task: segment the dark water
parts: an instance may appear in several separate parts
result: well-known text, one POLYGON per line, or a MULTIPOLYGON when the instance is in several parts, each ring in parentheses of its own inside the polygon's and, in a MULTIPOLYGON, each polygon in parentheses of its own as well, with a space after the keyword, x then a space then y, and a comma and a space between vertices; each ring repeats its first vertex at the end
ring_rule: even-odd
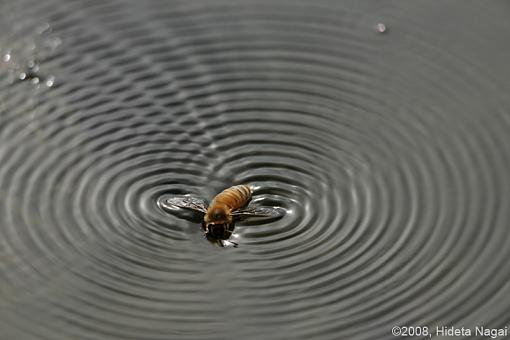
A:
POLYGON ((262 1, 34 1, 0 1, 0 339, 398 339, 390 334, 393 325, 438 326, 503 328, 510 324, 510 111, 510 5, 506 2, 451 1, 447 2, 262 1), (242 182, 256 186, 255 199, 285 208, 288 213, 280 220, 265 224, 244 223, 236 226, 238 248, 215 248, 204 239, 199 225, 165 213, 155 203, 164 194, 188 194, 209 198, 224 188, 242 182))

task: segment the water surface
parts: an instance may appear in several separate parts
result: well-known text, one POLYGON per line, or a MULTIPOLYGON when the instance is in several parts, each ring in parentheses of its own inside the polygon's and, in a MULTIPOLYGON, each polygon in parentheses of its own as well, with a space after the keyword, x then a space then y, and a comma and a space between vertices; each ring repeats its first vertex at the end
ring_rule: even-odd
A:
POLYGON ((26 0, 0 3, 0 315, 0 339, 394 339, 390 332, 393 325, 506 327, 510 322, 510 228, 510 180, 510 87, 509 6, 504 2, 451 1, 447 3, 414 2, 294 1, 37 1, 26 0), (178 218, 161 210, 156 203, 163 194, 190 194, 209 199, 226 187, 246 183, 256 186, 254 201, 287 209, 284 218, 264 224, 247 222, 236 225, 238 248, 215 248, 204 239, 199 223, 178 218))

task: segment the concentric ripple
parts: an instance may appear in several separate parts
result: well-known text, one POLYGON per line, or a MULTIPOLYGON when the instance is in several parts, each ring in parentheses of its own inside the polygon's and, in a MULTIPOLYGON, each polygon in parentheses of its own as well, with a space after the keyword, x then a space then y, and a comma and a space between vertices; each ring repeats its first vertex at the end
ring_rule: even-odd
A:
POLYGON ((0 339, 395 339, 390 330, 396 325, 427 326, 433 334, 438 326, 504 328, 510 324, 510 232, 508 228, 510 195, 510 112, 507 35, 510 29, 502 3, 431 5, 426 1, 378 8, 374 3, 323 1, 100 1, 26 0, 0 4, 0 272, 2 280, 0 307, 0 339), (285 217, 268 223, 247 220, 235 226, 237 248, 215 248, 204 239, 199 222, 166 213, 156 203, 167 195, 190 195, 210 199, 224 188, 238 184, 254 185, 254 203, 286 209, 285 217))

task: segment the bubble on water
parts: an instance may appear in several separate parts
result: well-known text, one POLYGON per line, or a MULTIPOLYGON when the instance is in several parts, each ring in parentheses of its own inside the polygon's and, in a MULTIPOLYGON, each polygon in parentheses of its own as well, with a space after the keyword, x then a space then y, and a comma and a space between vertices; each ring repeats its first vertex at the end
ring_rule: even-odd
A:
POLYGON ((31 79, 31 83, 35 85, 39 84, 40 80, 37 76, 31 79))
POLYGON ((26 72, 21 72, 18 77, 20 81, 21 80, 26 80, 28 76, 26 72))
POLYGON ((27 64, 28 68, 33 72, 38 72, 39 70, 39 63, 35 60, 29 60, 27 64))
POLYGON ((4 54, 3 59, 3 61, 7 63, 8 62, 11 60, 11 53, 9 50, 8 52, 4 54))
POLYGON ((377 26, 377 30, 379 33, 383 33, 386 32, 387 29, 385 24, 383 23, 378 23, 377 26))
POLYGON ((53 87, 55 81, 55 77, 54 76, 50 76, 50 78, 49 76, 45 83, 47 87, 53 87))

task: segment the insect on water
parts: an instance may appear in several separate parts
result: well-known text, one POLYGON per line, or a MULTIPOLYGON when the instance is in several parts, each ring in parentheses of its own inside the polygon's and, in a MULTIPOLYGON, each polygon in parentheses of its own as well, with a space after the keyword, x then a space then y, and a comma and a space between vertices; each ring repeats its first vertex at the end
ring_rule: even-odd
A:
POLYGON ((190 196, 178 197, 173 197, 162 199, 159 203, 162 209, 166 211, 171 212, 178 208, 188 209, 204 215, 203 216, 202 228, 206 237, 209 241, 222 247, 231 244, 237 247, 237 243, 229 240, 233 233, 235 226, 235 222, 248 217, 258 217, 277 218, 282 217, 285 211, 281 208, 256 206, 248 205, 252 197, 253 190, 251 186, 245 185, 237 185, 226 189, 215 196, 209 205, 202 199, 190 196))

